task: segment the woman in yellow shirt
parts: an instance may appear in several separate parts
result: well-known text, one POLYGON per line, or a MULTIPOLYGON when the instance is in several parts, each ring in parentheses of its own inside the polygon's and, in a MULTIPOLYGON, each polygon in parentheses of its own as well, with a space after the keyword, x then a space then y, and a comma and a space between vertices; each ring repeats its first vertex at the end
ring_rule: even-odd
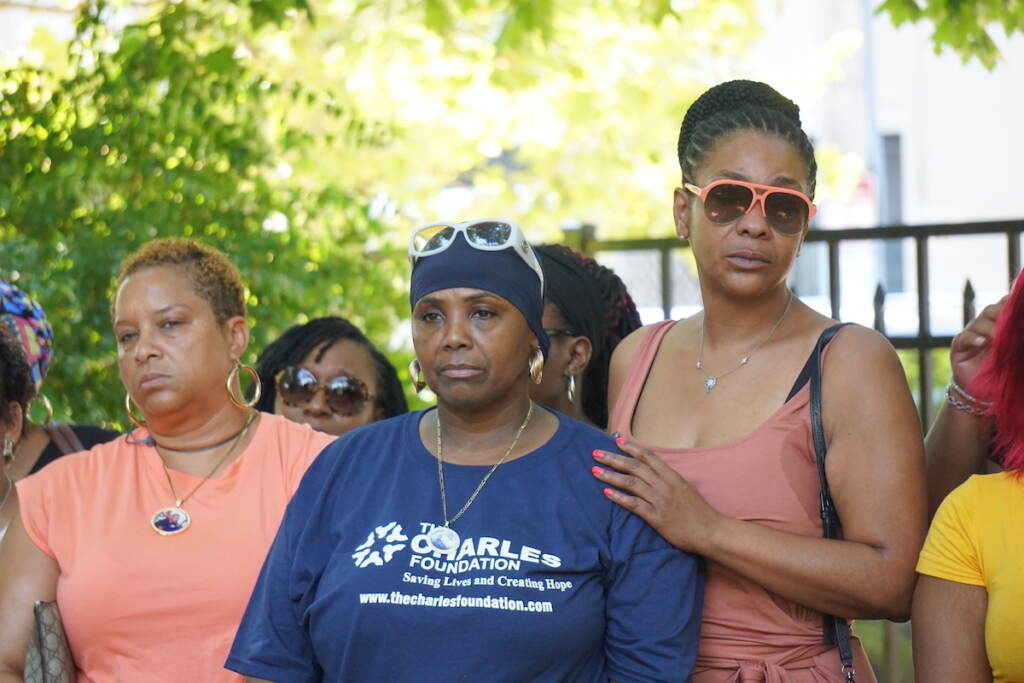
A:
POLYGON ((1024 406, 1024 278, 1019 278, 999 317, 990 351, 978 374, 967 388, 956 387, 973 407, 992 419, 995 425, 995 446, 1002 455, 1003 473, 975 475, 953 491, 938 508, 918 563, 919 578, 913 602, 914 658, 917 680, 931 683, 1024 682, 1024 557, 1024 406))

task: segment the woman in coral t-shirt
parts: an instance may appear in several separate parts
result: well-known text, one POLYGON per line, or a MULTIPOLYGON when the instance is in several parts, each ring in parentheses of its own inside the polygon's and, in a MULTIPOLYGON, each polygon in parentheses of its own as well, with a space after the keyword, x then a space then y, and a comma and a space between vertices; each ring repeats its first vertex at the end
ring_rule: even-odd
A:
POLYGON ((12 522, 0 553, 0 680, 20 680, 31 628, 33 602, 56 599, 81 681, 239 681, 222 665, 262 562, 288 502, 309 463, 333 438, 276 416, 257 413, 243 401, 238 379, 239 360, 249 340, 240 275, 224 254, 193 240, 169 239, 152 241, 122 263, 113 310, 121 377, 128 392, 127 407, 137 406, 139 428, 125 437, 67 457, 17 483, 21 514, 12 522))

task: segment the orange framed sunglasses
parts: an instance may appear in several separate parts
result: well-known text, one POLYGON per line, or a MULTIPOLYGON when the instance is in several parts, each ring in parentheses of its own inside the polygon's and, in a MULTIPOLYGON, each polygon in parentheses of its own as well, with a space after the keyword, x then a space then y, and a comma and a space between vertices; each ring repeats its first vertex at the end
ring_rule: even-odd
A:
POLYGON ((753 210, 756 204, 760 204, 762 213, 769 225, 777 232, 784 235, 798 235, 816 212, 816 207, 808 196, 796 190, 729 179, 719 179, 701 187, 686 182, 683 187, 699 197, 703 203, 705 216, 715 224, 728 224, 753 210))

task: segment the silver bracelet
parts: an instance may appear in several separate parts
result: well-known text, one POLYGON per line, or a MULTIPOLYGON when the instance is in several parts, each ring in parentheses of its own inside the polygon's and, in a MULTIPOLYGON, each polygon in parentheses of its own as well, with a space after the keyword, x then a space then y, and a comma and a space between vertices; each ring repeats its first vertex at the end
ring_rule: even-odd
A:
POLYGON ((993 401, 983 401, 975 397, 969 393, 955 381, 952 377, 950 380, 949 388, 958 393, 968 401, 979 406, 988 407, 992 405, 993 401))
POLYGON ((952 382, 945 390, 945 398, 947 403, 960 410, 979 417, 986 415, 986 410, 992 403, 975 402, 969 403, 960 400, 953 394, 955 383, 952 382))

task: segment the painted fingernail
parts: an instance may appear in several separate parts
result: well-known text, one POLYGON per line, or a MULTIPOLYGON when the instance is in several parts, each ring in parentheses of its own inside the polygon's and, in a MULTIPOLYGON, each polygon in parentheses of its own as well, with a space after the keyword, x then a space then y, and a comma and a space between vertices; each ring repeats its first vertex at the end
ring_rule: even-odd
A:
POLYGON ((595 475, 599 475, 603 474, 604 470, 600 467, 596 466, 592 467, 592 473, 595 475))
POLYGON ((625 444, 625 440, 622 436, 617 436, 615 439, 616 444, 620 445, 620 446, 625 444))
POLYGON ((604 457, 604 453, 600 450, 594 450, 592 453, 592 457, 599 460, 603 458, 604 457))
POLYGON ((613 490, 609 488, 604 488, 603 492, 605 496, 610 498, 614 497, 614 492, 613 490))

